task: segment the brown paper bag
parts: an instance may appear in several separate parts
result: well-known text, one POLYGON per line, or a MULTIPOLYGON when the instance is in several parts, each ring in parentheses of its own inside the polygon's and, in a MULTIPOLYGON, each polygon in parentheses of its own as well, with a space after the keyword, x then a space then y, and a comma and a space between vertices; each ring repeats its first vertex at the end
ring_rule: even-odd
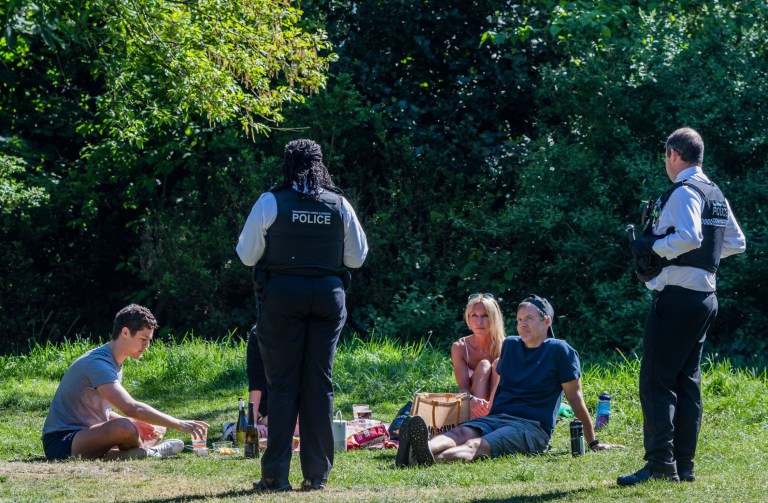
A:
POLYGON ((443 433, 470 419, 470 395, 466 393, 415 393, 411 410, 411 416, 418 415, 424 419, 430 432, 430 437, 443 433))

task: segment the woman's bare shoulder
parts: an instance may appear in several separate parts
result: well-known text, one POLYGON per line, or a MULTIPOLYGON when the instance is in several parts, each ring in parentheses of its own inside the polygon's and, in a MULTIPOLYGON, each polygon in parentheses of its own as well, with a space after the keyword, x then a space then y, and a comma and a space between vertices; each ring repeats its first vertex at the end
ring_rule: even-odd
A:
POLYGON ((469 335, 467 336, 461 337, 461 338, 455 341, 452 345, 452 349, 461 349, 469 345, 466 340, 468 338, 473 336, 469 335))

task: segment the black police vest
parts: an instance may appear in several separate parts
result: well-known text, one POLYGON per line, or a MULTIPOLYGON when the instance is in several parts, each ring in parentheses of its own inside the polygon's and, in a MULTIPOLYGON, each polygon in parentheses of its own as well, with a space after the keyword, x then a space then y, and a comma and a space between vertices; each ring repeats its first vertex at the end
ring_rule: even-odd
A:
POLYGON ((673 191, 684 185, 692 187, 701 194, 704 200, 704 205, 702 209, 701 224, 703 239, 700 247, 685 253, 669 261, 665 261, 665 265, 673 265, 695 267, 714 273, 718 269, 725 234, 725 230, 729 216, 728 208, 725 197, 716 184, 692 179, 674 183, 669 190, 659 198, 654 209, 654 221, 651 226, 652 228, 673 191))
POLYGON ((343 264, 344 242, 344 232, 342 214, 342 196, 328 191, 322 192, 317 199, 288 188, 273 191, 277 204, 277 217, 267 231, 266 238, 266 253, 257 266, 272 272, 312 276, 341 273, 346 270, 343 264))

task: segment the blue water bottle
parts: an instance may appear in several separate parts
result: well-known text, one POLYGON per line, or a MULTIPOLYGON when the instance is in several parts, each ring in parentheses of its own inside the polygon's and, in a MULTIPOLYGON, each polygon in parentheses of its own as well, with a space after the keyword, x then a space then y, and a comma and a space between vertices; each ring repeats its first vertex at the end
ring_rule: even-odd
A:
POLYGON ((595 429, 598 430, 602 428, 607 425, 610 419, 611 396, 606 393, 601 393, 598 400, 597 413, 595 429))

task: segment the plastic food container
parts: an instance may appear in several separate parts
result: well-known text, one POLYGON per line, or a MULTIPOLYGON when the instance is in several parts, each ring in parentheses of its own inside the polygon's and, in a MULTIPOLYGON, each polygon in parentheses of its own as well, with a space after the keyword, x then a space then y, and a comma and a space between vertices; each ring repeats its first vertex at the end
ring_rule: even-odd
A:
POLYGON ((239 449, 233 448, 233 443, 230 441, 221 441, 219 442, 213 442, 212 453, 219 456, 231 456, 235 455, 239 453, 239 449))

